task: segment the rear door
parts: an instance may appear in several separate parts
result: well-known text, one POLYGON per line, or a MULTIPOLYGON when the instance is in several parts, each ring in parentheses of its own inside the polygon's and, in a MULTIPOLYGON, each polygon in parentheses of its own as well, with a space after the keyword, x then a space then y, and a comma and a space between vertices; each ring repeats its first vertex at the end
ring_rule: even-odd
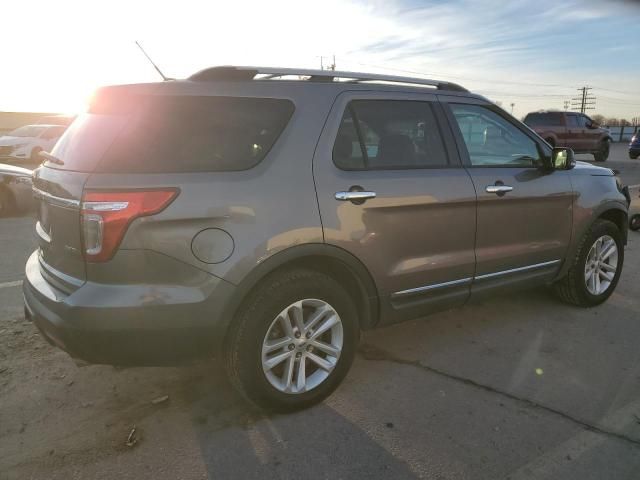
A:
POLYGON ((330 114, 314 158, 314 173, 325 241, 348 251, 361 260, 371 273, 381 296, 382 317, 394 321, 465 302, 475 266, 474 248, 476 196, 468 173, 461 167, 450 132, 441 128, 444 115, 434 95, 386 94, 345 92, 338 97, 330 114))
POLYGON ((584 131, 585 127, 580 123, 579 114, 569 113, 565 115, 567 127, 567 131, 565 145, 566 146, 580 152, 585 149, 584 131))
POLYGON ((547 172, 540 168, 543 155, 550 154, 550 149, 536 140, 534 136, 499 108, 478 100, 450 98, 446 100, 448 114, 466 167, 473 180, 478 197, 476 248, 476 270, 472 291, 472 295, 488 288, 524 280, 543 280, 551 278, 558 270, 568 248, 572 222, 572 189, 568 171, 547 172))

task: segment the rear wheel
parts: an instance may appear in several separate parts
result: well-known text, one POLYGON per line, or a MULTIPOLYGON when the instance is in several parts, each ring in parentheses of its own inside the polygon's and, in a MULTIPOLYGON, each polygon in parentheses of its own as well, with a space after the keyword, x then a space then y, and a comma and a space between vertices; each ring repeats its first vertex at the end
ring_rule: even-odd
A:
POLYGON ((629 158, 633 160, 637 159, 640 155, 640 154, 633 154, 629 153, 629 158))
POLYGON ((606 220, 599 219, 591 226, 582 239, 576 255, 571 261, 572 263, 565 277, 557 282, 554 286, 556 293, 565 302, 584 307, 594 306, 603 303, 613 292, 618 282, 622 270, 624 259, 624 249, 621 232, 614 223, 606 220))
POLYGON ((629 228, 633 231, 637 231, 640 230, 640 214, 636 214, 631 217, 629 228))
POLYGON ((271 275, 254 290, 238 313, 226 342, 225 353, 227 371, 232 382, 247 399, 262 408, 277 411, 291 411, 309 407, 321 401, 333 392, 346 375, 353 360, 359 333, 357 313, 354 303, 341 285, 327 275, 309 270, 296 269, 271 275))
POLYGON ((607 140, 603 140, 600 145, 598 151, 594 154, 594 158, 596 162, 604 162, 608 159, 610 148, 610 142, 607 140))

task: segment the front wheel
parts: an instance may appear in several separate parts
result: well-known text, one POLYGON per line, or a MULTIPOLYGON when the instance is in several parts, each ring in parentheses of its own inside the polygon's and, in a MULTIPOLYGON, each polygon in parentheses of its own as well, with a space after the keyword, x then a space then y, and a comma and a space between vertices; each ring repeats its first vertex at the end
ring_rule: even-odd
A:
POLYGON ((594 154, 594 158, 596 162, 605 162, 608 158, 610 150, 610 142, 607 140, 603 140, 600 145, 598 151, 594 154))
POLYGON ((250 401, 260 407, 275 411, 291 411, 306 408, 320 402, 334 391, 346 375, 353 360, 359 336, 358 315, 353 301, 342 286, 332 278, 322 273, 303 268, 272 274, 259 284, 243 305, 237 315, 226 342, 225 353, 227 372, 234 386, 250 401))
POLYGON ((613 292, 618 282, 622 270, 624 259, 624 249, 621 231, 612 221, 598 219, 585 234, 582 239, 576 255, 571 261, 571 265, 565 277, 558 281, 554 286, 555 291, 563 301, 579 306, 586 307, 596 306, 606 301, 613 292))

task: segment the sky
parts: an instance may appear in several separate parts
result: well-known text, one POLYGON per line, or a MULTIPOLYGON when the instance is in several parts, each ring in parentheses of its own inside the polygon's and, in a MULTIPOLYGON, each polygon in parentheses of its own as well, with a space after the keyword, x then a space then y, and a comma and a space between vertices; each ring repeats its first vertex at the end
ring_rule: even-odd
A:
POLYGON ((230 64, 310 68, 319 68, 322 55, 326 66, 335 54, 337 69, 423 77, 454 81, 501 104, 520 118, 530 111, 546 108, 563 109, 564 101, 579 95, 578 88, 587 85, 593 87, 591 94, 597 97, 595 110, 588 112, 624 118, 640 117, 640 2, 616 0, 474 0, 417 0, 227 1, 59 0, 16 0, 3 5, 3 26, 0 30, 0 111, 43 111, 73 113, 84 110, 92 92, 100 85, 157 81, 160 77, 134 44, 137 39, 168 77, 183 78, 205 67, 230 64))

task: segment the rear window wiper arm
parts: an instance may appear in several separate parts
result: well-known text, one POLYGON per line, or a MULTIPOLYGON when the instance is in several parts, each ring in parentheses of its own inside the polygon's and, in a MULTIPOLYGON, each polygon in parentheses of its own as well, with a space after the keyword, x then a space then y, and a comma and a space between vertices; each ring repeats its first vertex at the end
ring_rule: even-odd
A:
POLYGON ((43 151, 42 151, 38 154, 46 160, 55 164, 60 165, 64 165, 64 161, 58 158, 47 152, 43 151))

